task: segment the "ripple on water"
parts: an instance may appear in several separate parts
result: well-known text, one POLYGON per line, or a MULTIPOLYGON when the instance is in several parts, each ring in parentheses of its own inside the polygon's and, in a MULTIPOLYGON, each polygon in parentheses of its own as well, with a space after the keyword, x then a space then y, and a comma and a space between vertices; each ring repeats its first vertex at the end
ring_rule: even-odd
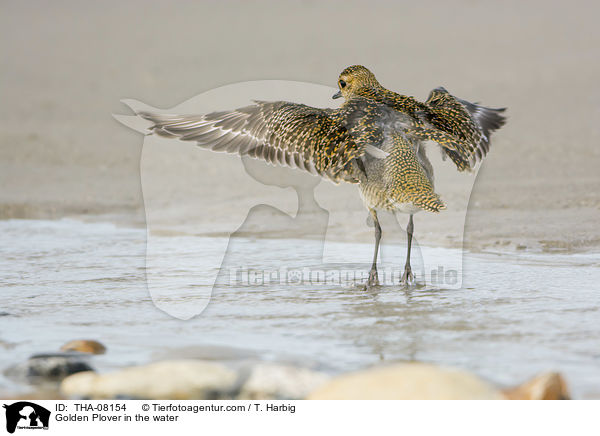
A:
MULTIPOLYGON (((156 309, 145 283, 145 231, 71 221, 30 221, 12 220, 0 222, 0 287, 2 293, 0 311, 0 344, 10 344, 10 352, 0 353, 0 369, 36 353, 55 350, 68 340, 85 337, 101 340, 110 351, 99 359, 99 368, 146 362, 152 354, 178 347, 217 345, 246 350, 274 359, 313 362, 331 372, 352 370, 385 360, 418 360, 463 367, 500 384, 513 385, 543 370, 562 370, 576 397, 589 398, 600 393, 600 316, 600 256, 596 253, 574 254, 465 254, 462 289, 428 286, 407 290, 387 285, 375 291, 365 291, 351 279, 339 285, 320 283, 289 284, 276 282, 241 286, 219 282, 204 313, 185 322, 156 309)), ((210 252, 213 238, 179 236, 165 239, 170 251, 168 262, 174 283, 160 302, 182 308, 197 303, 197 293, 206 293, 205 287, 189 288, 191 276, 211 272, 191 254, 200 247, 210 252)), ((240 239, 235 245, 244 258, 246 267, 276 269, 293 259, 294 265, 314 266, 314 242, 297 240, 262 240, 240 239)), ((358 258, 367 263, 371 253, 370 244, 343 244, 337 247, 342 266, 363 271, 369 264, 352 264, 358 258)), ((458 254, 422 246, 424 259, 458 254)), ((395 249, 401 264, 405 247, 395 249)), ((11 383, 0 378, 0 388, 11 383)))

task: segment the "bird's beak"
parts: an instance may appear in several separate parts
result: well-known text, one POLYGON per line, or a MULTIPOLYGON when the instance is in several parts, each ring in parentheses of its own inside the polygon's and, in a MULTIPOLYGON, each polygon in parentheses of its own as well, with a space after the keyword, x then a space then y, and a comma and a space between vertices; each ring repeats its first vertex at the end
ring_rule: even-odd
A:
POLYGON ((336 99, 342 97, 341 91, 339 91, 333 95, 332 98, 332 99, 336 99))

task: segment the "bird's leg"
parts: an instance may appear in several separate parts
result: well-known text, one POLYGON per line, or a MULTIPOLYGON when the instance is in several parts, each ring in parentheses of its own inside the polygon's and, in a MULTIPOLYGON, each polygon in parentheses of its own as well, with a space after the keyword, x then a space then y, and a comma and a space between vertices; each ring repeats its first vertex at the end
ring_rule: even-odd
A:
POLYGON ((375 209, 371 209, 370 212, 373 219, 375 232, 375 246, 372 266, 370 271, 368 280, 366 288, 368 289, 371 287, 379 285, 378 275, 377 270, 377 260, 380 241, 382 233, 375 209))
POLYGON ((410 216, 406 231, 407 231, 407 257, 405 265, 405 270, 403 275, 401 279, 401 284, 407 286, 405 285, 410 285, 414 284, 414 275, 413 275, 410 263, 411 246, 414 227, 413 224, 413 216, 411 213, 410 216))

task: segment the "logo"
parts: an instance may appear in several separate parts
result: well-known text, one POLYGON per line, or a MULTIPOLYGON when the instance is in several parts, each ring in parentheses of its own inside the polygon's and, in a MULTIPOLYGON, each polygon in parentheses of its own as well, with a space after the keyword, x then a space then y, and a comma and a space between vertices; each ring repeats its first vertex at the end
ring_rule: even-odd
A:
POLYGON ((8 405, 4 405, 6 416, 6 428, 9 433, 14 433, 16 429, 48 429, 51 412, 45 408, 34 403, 25 401, 21 401, 8 405))

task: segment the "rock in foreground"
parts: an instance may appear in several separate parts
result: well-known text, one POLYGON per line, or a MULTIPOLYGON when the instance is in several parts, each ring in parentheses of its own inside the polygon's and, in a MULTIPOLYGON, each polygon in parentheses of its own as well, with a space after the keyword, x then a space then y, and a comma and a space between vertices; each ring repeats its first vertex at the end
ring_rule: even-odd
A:
POLYGON ((432 365, 419 363, 406 363, 376 368, 343 375, 334 379, 309 395, 308 399, 322 400, 329 399, 370 399, 379 400, 390 399, 405 400, 424 399, 430 400, 487 399, 504 399, 502 393, 491 385, 470 373, 451 368, 443 368, 432 365))
POLYGON ((154 363, 147 365, 128 368, 118 371, 101 375, 89 372, 76 374, 63 380, 60 389, 62 395, 72 398, 107 399, 121 398, 144 399, 172 399, 176 400, 199 399, 211 399, 226 398, 234 392, 237 379, 236 373, 219 364, 208 362, 189 360, 174 360, 154 363))
POLYGON ((517 387, 503 391, 506 398, 513 400, 563 400, 570 399, 570 395, 565 381, 559 373, 553 372, 549 372, 541 374, 517 387))
POLYGON ((242 386, 237 399, 254 399, 258 400, 275 399, 303 399, 311 392, 326 382, 329 378, 327 375, 307 369, 288 365, 269 363, 259 363, 251 368, 248 376, 242 386))

